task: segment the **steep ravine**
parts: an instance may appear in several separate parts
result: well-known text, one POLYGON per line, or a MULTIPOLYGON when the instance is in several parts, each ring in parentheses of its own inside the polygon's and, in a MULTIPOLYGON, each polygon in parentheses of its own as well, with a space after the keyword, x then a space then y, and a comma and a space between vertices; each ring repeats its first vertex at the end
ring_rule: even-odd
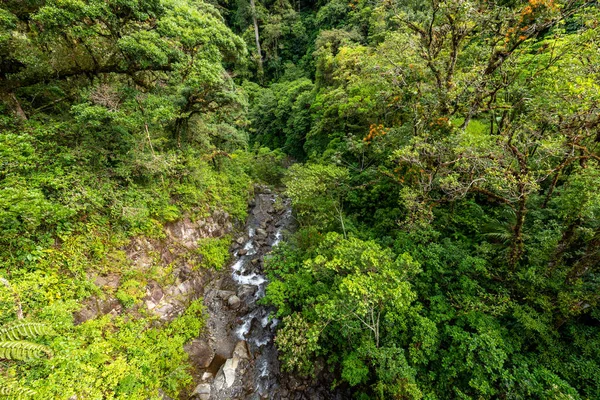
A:
POLYGON ((243 233, 235 239, 232 245, 232 261, 219 280, 213 283, 212 288, 205 290, 204 301, 208 315, 206 334, 186 347, 193 363, 197 368, 198 383, 191 398, 205 400, 238 399, 332 399, 340 397, 329 392, 326 385, 320 385, 315 382, 303 381, 281 373, 273 340, 276 327, 278 323, 271 308, 258 304, 258 300, 264 295, 267 282, 263 270, 263 259, 293 226, 292 210, 289 200, 265 187, 257 187, 254 200, 250 204, 249 215, 243 233))

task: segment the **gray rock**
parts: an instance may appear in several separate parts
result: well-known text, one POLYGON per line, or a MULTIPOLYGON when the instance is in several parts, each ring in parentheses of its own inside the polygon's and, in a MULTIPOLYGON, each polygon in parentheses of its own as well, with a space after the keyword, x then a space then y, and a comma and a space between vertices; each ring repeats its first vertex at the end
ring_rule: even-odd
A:
POLYGON ((182 268, 178 271, 177 275, 180 281, 185 281, 191 278, 192 276, 192 269, 190 266, 186 265, 185 265, 181 267, 182 268))
POLYGON ((250 359, 249 351, 248 346, 246 341, 239 341, 236 345, 234 351, 234 357, 236 357, 240 359, 250 359))
POLYGON ((104 277, 100 276, 96 278, 95 283, 98 286, 102 288, 106 287, 107 288, 114 289, 118 288, 121 279, 120 275, 116 274, 110 274, 104 277))
POLYGON ((238 253, 239 256, 245 256, 248 252, 247 250, 242 248, 242 249, 239 250, 238 253))
POLYGON ((236 375, 236 371, 240 360, 236 357, 232 358, 228 359, 225 363, 223 367, 223 372, 225 379, 225 386, 228 388, 232 386, 235 381, 236 375))
POLYGON ((211 388, 210 384, 204 383, 198 385, 192 393, 192 396, 199 400, 209 400, 211 392, 211 388))
POLYGON ((257 291, 257 287, 252 285, 242 285, 238 291, 238 297, 241 298, 245 298, 249 296, 253 296, 256 292, 257 291))
POLYGON ((83 308, 83 309, 79 311, 74 313, 74 325, 78 325, 91 319, 95 318, 98 312, 94 309, 88 308, 83 308))
POLYGON ((223 300, 225 300, 234 295, 235 295, 235 293, 234 291, 226 290, 218 290, 217 293, 217 297, 218 297, 223 300))
POLYGON ((229 297, 228 302, 229 307, 233 308, 231 309, 236 309, 240 306, 241 302, 240 298, 236 295, 232 295, 234 296, 229 297))
POLYGON ((207 368, 211 363, 213 359, 215 354, 212 348, 206 343, 200 340, 196 339, 185 345, 184 344, 184 349, 187 353, 191 362, 199 368, 207 368))
POLYGON ((158 304, 163 299, 164 295, 164 294, 161 288, 158 284, 158 283, 151 281, 148 285, 146 291, 146 300, 150 301, 155 304, 158 304))
POLYGON ((247 239, 243 236, 236 238, 236 243, 238 243, 240 245, 244 244, 246 240, 247 239))
POLYGON ((259 228, 257 229, 256 230, 256 234, 258 237, 262 237, 266 238, 267 236, 267 231, 266 233, 265 229, 259 228))

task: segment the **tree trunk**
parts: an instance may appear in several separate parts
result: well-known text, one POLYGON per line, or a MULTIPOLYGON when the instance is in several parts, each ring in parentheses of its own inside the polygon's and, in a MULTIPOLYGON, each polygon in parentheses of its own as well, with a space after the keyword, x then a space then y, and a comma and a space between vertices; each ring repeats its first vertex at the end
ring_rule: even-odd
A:
POLYGON ((27 120, 27 117, 18 100, 12 92, 8 93, 4 92, 0 92, 0 102, 6 105, 7 109, 11 111, 17 118, 23 121, 27 120))
POLYGON ((513 242, 511 251, 509 259, 510 266, 514 268, 522 256, 524 243, 523 238, 523 231, 522 233, 526 212, 526 198, 521 188, 521 198, 519 199, 518 206, 516 214, 516 220, 515 225, 513 229, 513 242))
POLYGON ((254 0, 250 0, 251 9, 253 21, 255 37, 256 44, 257 50, 257 58, 259 73, 262 77, 263 69, 263 64, 261 47, 260 43, 260 39, 258 23, 256 10, 255 1, 254 0))

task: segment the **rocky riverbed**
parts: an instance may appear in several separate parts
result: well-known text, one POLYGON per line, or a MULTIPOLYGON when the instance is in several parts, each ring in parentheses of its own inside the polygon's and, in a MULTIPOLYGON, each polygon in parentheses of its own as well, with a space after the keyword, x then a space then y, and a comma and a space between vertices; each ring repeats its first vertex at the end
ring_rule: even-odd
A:
POLYGON ((191 397, 200 400, 235 399, 336 399, 343 397, 330 393, 326 386, 314 380, 303 380, 281 373, 273 340, 276 326, 279 322, 274 316, 274 310, 256 303, 264 294, 267 282, 263 270, 264 257, 284 238, 286 232, 294 228, 290 202, 268 188, 258 187, 254 199, 250 204, 249 216, 242 234, 235 238, 231 248, 233 259, 230 265, 204 294, 204 302, 208 314, 207 329, 204 336, 187 344, 186 349, 197 371, 198 384, 191 397))

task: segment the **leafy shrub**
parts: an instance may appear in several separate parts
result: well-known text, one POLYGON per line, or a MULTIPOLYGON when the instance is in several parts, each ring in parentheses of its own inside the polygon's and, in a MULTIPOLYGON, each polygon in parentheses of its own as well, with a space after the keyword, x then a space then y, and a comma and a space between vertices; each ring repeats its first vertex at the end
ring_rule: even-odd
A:
POLYGON ((197 252, 202 256, 201 265, 206 268, 210 268, 218 270, 222 268, 225 265, 229 258, 229 246, 232 239, 228 236, 221 238, 209 238, 201 239, 198 243, 198 248, 197 252))

